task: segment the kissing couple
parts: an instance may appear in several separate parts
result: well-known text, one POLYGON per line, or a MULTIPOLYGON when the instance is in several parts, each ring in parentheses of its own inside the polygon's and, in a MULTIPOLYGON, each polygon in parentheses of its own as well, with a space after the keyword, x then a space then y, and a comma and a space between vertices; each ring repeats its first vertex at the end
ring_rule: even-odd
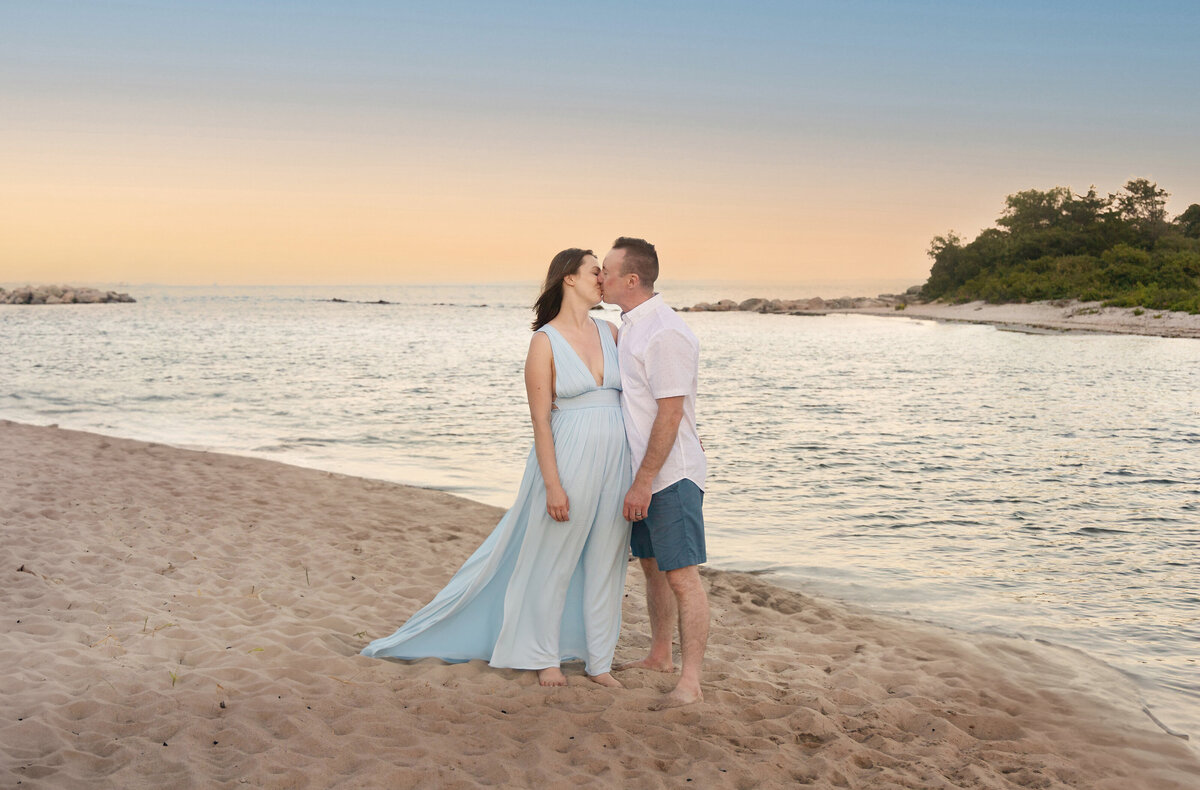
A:
POLYGON ((655 246, 640 238, 620 237, 601 263, 590 250, 571 248, 554 255, 534 309, 536 315, 524 373, 534 440, 515 501, 490 534, 434 598, 391 635, 371 642, 361 651, 365 656, 402 659, 437 658, 453 663, 482 658, 493 667, 535 671, 542 686, 566 686, 562 661, 584 660, 587 678, 603 686, 622 688, 611 672, 634 667, 673 674, 672 641, 678 623, 682 669, 675 688, 651 706, 657 710, 701 701, 700 673, 709 628, 709 607, 697 566, 706 560, 702 506, 707 464, 694 419, 700 346, 694 334, 653 288, 660 268, 655 246), (639 559, 645 578, 652 645, 644 658, 613 667, 629 551, 639 559), (589 313, 601 300, 621 307, 621 328, 589 313))

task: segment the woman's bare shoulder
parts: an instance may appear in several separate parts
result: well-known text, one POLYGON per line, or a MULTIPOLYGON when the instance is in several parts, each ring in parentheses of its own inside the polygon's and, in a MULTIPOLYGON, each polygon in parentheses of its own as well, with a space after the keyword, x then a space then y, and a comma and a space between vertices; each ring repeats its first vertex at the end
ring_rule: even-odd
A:
POLYGON ((549 336, 545 332, 539 331, 534 331, 530 341, 529 350, 531 354, 538 353, 549 353, 551 350, 551 344, 549 336))

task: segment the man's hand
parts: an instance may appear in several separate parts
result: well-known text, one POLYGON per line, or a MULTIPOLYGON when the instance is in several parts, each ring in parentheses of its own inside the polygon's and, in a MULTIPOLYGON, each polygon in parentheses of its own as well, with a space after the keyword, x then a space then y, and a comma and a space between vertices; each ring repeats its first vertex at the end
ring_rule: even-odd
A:
POLYGON ((633 483, 624 501, 623 516, 629 521, 640 521, 646 516, 651 498, 651 488, 653 481, 665 462, 674 444, 683 415, 684 395, 656 399, 657 409, 644 457, 634 477, 633 483))
POLYGON ((564 522, 568 520, 569 516, 569 499, 564 489, 560 486, 547 487, 547 512, 555 521, 564 522))
POLYGON ((651 500, 651 490, 649 484, 640 484, 635 482, 626 495, 623 507, 623 515, 626 520, 633 521, 643 520, 648 512, 648 508, 651 500))

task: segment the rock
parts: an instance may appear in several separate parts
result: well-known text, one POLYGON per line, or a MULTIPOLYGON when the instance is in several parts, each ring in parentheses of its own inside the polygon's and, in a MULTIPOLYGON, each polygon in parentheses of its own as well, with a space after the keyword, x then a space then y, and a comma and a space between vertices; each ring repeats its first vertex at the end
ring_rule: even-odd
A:
MULTIPOLYGON (((863 297, 841 297, 827 300, 817 297, 806 299, 779 299, 751 298, 738 303, 726 298, 715 303, 701 302, 689 308, 680 308, 679 312, 740 311, 779 314, 822 314, 831 310, 847 310, 869 308, 886 308, 918 301, 917 297, 910 295, 914 289, 910 289, 904 294, 879 294, 877 298, 863 297)), ((921 286, 913 286, 918 292, 921 286)))
POLYGON ((29 304, 33 305, 50 304, 93 303, 114 302, 133 303, 137 301, 128 294, 111 291, 101 293, 98 289, 51 285, 38 287, 26 286, 15 289, 10 292, 0 288, 0 304, 29 304))
POLYGON ((893 303, 886 301, 882 299, 865 297, 842 297, 837 299, 827 301, 825 306, 836 309, 853 309, 887 307, 893 303))

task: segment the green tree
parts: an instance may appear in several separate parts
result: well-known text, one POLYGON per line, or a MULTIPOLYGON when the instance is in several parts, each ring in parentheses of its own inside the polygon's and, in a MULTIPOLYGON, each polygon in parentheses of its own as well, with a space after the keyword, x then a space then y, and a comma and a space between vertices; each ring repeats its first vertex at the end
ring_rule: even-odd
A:
POLYGON ((1130 180, 1119 192, 1102 198, 1093 186, 1083 195, 1064 187, 1042 190, 1026 190, 1009 196, 995 227, 986 229, 968 243, 952 232, 933 238, 928 251, 933 261, 922 295, 956 301, 983 299, 994 302, 1074 298, 1104 301, 1108 304, 1200 312, 1200 204, 1193 204, 1171 223, 1166 220, 1167 192, 1145 178, 1130 180))
POLYGON ((1182 231, 1183 235, 1190 238, 1200 238, 1200 204, 1193 203, 1181 214, 1176 218, 1175 223, 1182 231))
POLYGON ((1057 226, 1061 224, 1069 214, 1067 207, 1072 199, 1072 193, 1069 188, 1057 187, 1047 191, 1027 190, 1007 197, 1005 209, 996 224, 1014 234, 1022 234, 1057 226))
POLYGON ((1129 180, 1122 191, 1110 196, 1119 216, 1138 230, 1151 244, 1163 235, 1166 229, 1166 201, 1170 194, 1145 178, 1129 180))
POLYGON ((1066 224, 1077 230, 1089 230, 1109 219, 1112 205, 1111 199, 1099 196, 1093 184, 1085 195, 1073 195, 1064 207, 1066 224))
POLYGON ((958 271, 962 256, 961 238, 953 231, 949 231, 946 235, 934 237, 927 252, 934 261, 929 278, 921 292, 928 298, 939 298, 961 283, 963 279, 958 271))

